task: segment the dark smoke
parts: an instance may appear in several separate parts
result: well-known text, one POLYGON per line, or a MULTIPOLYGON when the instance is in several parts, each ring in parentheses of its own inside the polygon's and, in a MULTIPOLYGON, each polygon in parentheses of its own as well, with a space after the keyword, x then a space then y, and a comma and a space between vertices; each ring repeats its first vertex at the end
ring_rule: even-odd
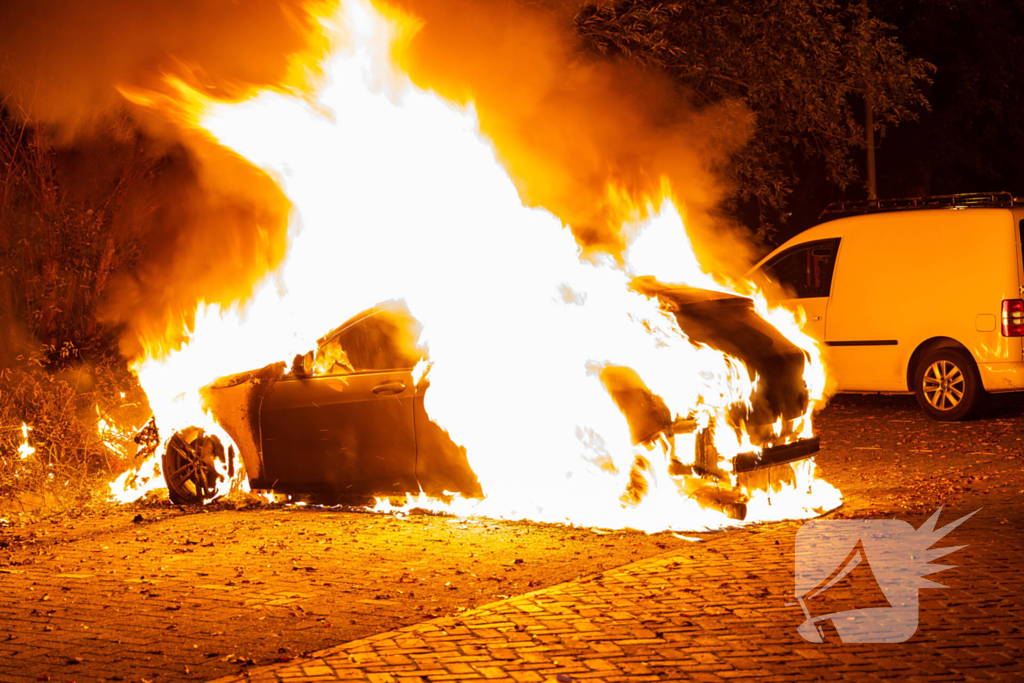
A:
POLYGON ((290 55, 304 47, 311 27, 302 2, 279 0, 145 0, 104 0, 85 2, 78 0, 36 0, 0 3, 0 87, 31 118, 57 126, 65 136, 88 131, 96 122, 124 104, 116 86, 157 87, 166 73, 196 79, 228 98, 248 84, 263 85, 276 83, 283 75, 290 55))
POLYGON ((199 0, 107 0, 95 2, 39 0, 0 3, 0 92, 9 120, 28 120, 38 138, 57 148, 57 163, 69 158, 77 161, 61 171, 61 190, 94 182, 98 188, 118 171, 146 211, 110 212, 104 229, 142 251, 142 261, 115 275, 105 289, 101 315, 110 322, 127 324, 121 347, 129 358, 138 355, 142 342, 165 347, 178 341, 197 301, 228 302, 247 296, 254 280, 276 267, 286 250, 288 205, 280 191, 261 171, 222 151, 183 144, 182 133, 155 112, 129 105, 117 88, 160 89, 166 75, 173 75, 211 95, 231 99, 250 87, 275 84, 285 74, 289 55, 304 48, 311 30, 310 18, 300 2, 199 0), (145 165, 159 170, 143 178, 131 177, 131 168, 103 168, 103 149, 109 146, 110 122, 127 119, 137 129, 145 165))

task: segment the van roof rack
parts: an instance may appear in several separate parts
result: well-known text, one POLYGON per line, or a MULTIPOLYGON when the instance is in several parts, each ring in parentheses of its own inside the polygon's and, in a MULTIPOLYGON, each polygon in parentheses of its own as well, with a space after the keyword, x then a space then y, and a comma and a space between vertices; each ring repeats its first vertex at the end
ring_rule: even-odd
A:
POLYGON ((820 215, 818 219, 831 219, 849 216, 880 212, 915 210, 943 208, 1010 208, 1024 206, 1024 198, 1016 197, 1011 192, 987 192, 983 193, 966 193, 918 197, 860 200, 834 202, 827 205, 820 215))

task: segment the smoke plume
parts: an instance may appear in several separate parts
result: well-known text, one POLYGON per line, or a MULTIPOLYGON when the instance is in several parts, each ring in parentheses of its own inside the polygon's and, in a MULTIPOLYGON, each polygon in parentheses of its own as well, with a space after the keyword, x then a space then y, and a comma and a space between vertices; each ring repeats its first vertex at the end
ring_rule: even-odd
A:
POLYGON ((547 208, 569 224, 582 245, 616 253, 623 247, 622 223, 646 210, 648 200, 660 195, 662 178, 667 178, 687 212, 687 227, 702 249, 706 267, 736 267, 736 242, 717 250, 726 240, 710 239, 712 231, 724 229, 723 219, 712 215, 726 192, 717 173, 732 152, 746 141, 753 123, 747 110, 737 102, 696 111, 683 92, 664 75, 635 65, 586 56, 572 33, 572 18, 580 2, 527 3, 510 0, 396 0, 395 4, 424 19, 424 26, 400 60, 415 82, 456 100, 474 100, 483 131, 492 138, 526 202, 547 208))
MULTIPOLYGON (((139 354, 144 343, 161 348, 176 340, 198 300, 223 303, 244 299, 255 281, 273 271, 287 251, 289 206, 269 176, 233 155, 177 129, 156 111, 127 102, 123 91, 165 91, 168 75, 215 97, 234 100, 259 87, 276 86, 286 77, 293 54, 323 48, 314 18, 326 3, 294 0, 177 0, 77 2, 66 0, 0 4, 0 89, 8 116, 23 117, 48 131, 53 145, 88 148, 102 122, 126 111, 145 136, 148 153, 161 159, 160 173, 148 186, 154 209, 144 217, 145 258, 131 271, 117 274, 103 309, 108 318, 126 325, 123 348, 129 357, 139 354)), ((721 237, 736 230, 715 211, 726 192, 717 172, 749 135, 752 121, 749 112, 737 103, 698 109, 662 74, 584 54, 572 35, 572 17, 579 2, 534 3, 509 0, 393 0, 392 5, 422 20, 421 29, 399 50, 398 59, 416 83, 458 102, 474 101, 483 132, 490 137, 526 203, 547 208, 571 227, 580 246, 619 255, 625 243, 622 222, 642 216, 667 179, 684 209, 687 225, 706 268, 736 270, 738 241, 721 237)))

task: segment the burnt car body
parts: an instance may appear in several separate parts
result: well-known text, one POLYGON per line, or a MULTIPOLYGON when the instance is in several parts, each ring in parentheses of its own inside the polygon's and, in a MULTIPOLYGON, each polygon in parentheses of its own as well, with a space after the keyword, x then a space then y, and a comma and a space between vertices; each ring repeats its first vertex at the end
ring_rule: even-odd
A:
MULTIPOLYGON (((284 494, 343 499, 422 492, 439 497, 454 493, 472 497, 483 494, 464 452, 426 413, 423 402, 430 382, 414 380, 414 369, 424 358, 417 344, 420 326, 401 302, 388 302, 353 318, 318 340, 317 350, 297 358, 289 370, 283 362, 219 379, 202 390, 205 406, 238 447, 251 488, 284 494)), ((737 405, 729 423, 745 423, 762 452, 737 456, 730 467, 735 473, 751 472, 808 457, 818 450, 817 439, 794 440, 793 423, 805 413, 809 399, 803 379, 805 354, 754 312, 750 299, 686 287, 667 286, 647 278, 638 278, 632 287, 672 311, 691 341, 714 347, 742 360, 757 383, 750 406, 737 405), (782 419, 782 433, 771 427, 782 419)), ((172 436, 163 456, 163 471, 173 503, 198 503, 212 497, 218 475, 213 461, 227 461, 233 473, 235 454, 195 427, 172 436)), ((607 368, 601 378, 628 422, 634 442, 650 444, 660 436, 697 431, 694 420, 674 419, 665 405, 629 368, 607 368)), ((708 433, 701 433, 693 473, 699 477, 725 477, 708 433)))
MULTIPOLYGON (((482 492, 463 450, 427 415, 423 404, 429 380, 414 381, 413 372, 423 355, 416 345, 420 326, 401 302, 390 302, 359 314, 318 340, 316 351, 297 358, 289 370, 283 362, 219 379, 202 389, 203 404, 237 445, 251 488, 279 493, 358 501, 368 496, 380 496, 422 491, 440 497, 447 491, 478 497, 482 492)), ((231 459, 218 440, 192 428, 175 434, 164 454, 163 469, 173 503, 202 502, 216 486, 214 459, 231 459), (202 464, 185 469, 190 462, 202 464)))

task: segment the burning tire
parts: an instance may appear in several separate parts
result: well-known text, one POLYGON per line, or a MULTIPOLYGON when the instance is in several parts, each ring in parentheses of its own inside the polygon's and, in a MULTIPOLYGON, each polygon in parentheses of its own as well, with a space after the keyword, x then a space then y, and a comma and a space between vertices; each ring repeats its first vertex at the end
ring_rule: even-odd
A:
POLYGON ((199 505, 217 497, 217 483, 224 477, 217 470, 216 462, 226 463, 225 450, 218 437, 205 435, 202 429, 193 426, 175 433, 169 441, 162 457, 162 470, 171 502, 177 505, 199 505))

